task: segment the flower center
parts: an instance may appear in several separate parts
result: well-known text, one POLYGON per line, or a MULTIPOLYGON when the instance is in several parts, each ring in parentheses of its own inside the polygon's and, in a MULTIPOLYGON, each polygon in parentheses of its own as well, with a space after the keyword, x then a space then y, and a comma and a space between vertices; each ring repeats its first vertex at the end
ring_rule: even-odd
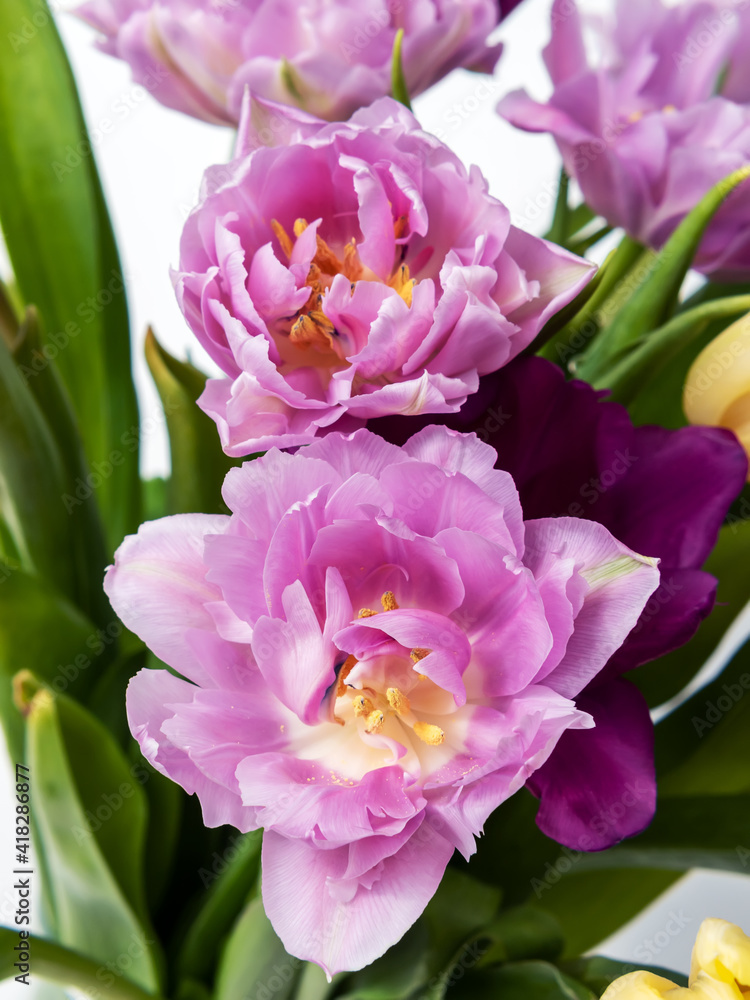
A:
MULTIPOLYGON (((346 347, 334 325, 324 312, 324 298, 336 275, 343 275, 349 280, 353 294, 358 281, 382 281, 375 273, 360 261, 355 238, 344 244, 341 257, 317 234, 316 239, 316 252, 311 262, 305 284, 310 290, 309 298, 303 307, 283 324, 289 328, 277 331, 288 344, 308 355, 303 364, 339 368, 348 366, 346 347), (311 349, 318 357, 310 356, 311 349)), ((397 246, 396 260, 391 274, 385 284, 397 291, 410 308, 412 301, 412 292, 415 281, 410 278, 408 266, 401 261, 403 246, 397 246)), ((290 260, 294 249, 294 242, 281 224, 273 218, 271 226, 285 256, 290 260)), ((398 240, 406 229, 407 220, 405 216, 394 221, 394 234, 398 240)), ((295 220, 293 231, 296 239, 308 228, 308 222, 302 218, 295 220)), ((281 353, 288 355, 288 350, 281 353)))
MULTIPOLYGON (((336 692, 335 719, 342 725, 346 724, 345 717, 350 717, 364 733, 372 735, 381 733, 390 721, 396 721, 410 730, 421 742, 431 746, 439 746, 445 742, 445 732, 441 727, 420 717, 421 712, 416 713, 405 687, 413 688, 428 680, 426 676, 413 670, 413 665, 431 653, 428 649, 416 648, 410 651, 411 664, 396 663, 393 671, 368 670, 365 663, 357 672, 357 678, 354 683, 351 675, 360 662, 351 654, 339 670, 336 692), (398 673, 400 686, 382 682, 382 674, 398 673)), ((393 592, 386 591, 381 598, 383 611, 399 610, 393 592)), ((359 613, 360 618, 372 617, 378 613, 368 608, 362 608, 359 613)))

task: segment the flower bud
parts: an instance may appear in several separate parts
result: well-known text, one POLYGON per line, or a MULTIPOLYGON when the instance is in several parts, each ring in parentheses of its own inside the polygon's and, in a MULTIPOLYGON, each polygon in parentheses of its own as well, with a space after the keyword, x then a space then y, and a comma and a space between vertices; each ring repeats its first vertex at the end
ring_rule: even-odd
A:
POLYGON ((696 358, 688 374, 684 389, 683 404, 685 415, 690 423, 729 428, 736 434, 746 451, 750 453, 750 313, 730 326, 711 342, 696 358))

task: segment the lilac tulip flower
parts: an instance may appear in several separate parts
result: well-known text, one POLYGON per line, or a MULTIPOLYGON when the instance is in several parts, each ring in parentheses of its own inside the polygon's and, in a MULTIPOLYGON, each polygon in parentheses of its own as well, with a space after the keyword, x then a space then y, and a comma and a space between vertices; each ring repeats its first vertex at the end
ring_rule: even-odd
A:
POLYGON ((121 545, 104 587, 122 621, 179 674, 145 668, 131 681, 126 702, 131 729, 152 766, 200 798, 207 826, 231 824, 243 831, 264 827, 262 887, 265 910, 288 951, 333 973, 368 965, 404 934, 434 893, 455 848, 468 858, 489 814, 537 773, 565 733, 593 724, 577 700, 625 641, 659 582, 658 561, 632 552, 599 523, 573 517, 525 519, 511 475, 494 469, 496 451, 473 436, 428 426, 399 449, 364 429, 347 437, 335 432, 292 455, 275 450, 228 473, 223 494, 232 516, 180 515, 145 524, 121 545))
POLYGON ((298 107, 331 121, 347 119, 354 111, 390 93, 392 52, 397 29, 405 29, 402 58, 407 87, 413 96, 420 93, 458 66, 492 73, 503 46, 486 42, 499 21, 516 3, 494 0, 230 0, 87 0, 76 12, 101 33, 100 49, 129 63, 135 79, 165 105, 207 121, 222 124, 238 124, 243 93, 247 85, 261 97, 298 107))
POLYGON ((475 166, 468 170, 441 141, 421 130, 411 112, 387 97, 342 124, 328 124, 282 106, 248 99, 234 162, 207 171, 201 203, 188 220, 182 237, 180 267, 175 277, 178 301, 194 333, 226 377, 210 380, 198 404, 216 421, 224 450, 234 456, 307 444, 329 428, 350 432, 371 418, 393 413, 455 412, 476 389, 480 375, 498 369, 528 345, 550 316, 571 300, 594 273, 592 264, 510 225, 508 209, 488 194, 486 181, 475 166))
MULTIPOLYGON (((533 132, 550 132, 559 146, 567 172, 578 182, 589 207, 642 243, 659 249, 682 219, 715 184, 750 161, 750 96, 750 15, 744 4, 696 0, 667 8, 658 0, 618 0, 613 20, 600 22, 591 51, 584 44, 584 22, 573 0, 555 0, 552 13, 552 38, 543 55, 555 88, 547 104, 534 101, 523 90, 507 95, 497 107, 501 115, 518 127, 533 132)), ((711 223, 697 253, 694 266, 720 280, 747 280, 750 269, 750 184, 733 193, 711 223)))

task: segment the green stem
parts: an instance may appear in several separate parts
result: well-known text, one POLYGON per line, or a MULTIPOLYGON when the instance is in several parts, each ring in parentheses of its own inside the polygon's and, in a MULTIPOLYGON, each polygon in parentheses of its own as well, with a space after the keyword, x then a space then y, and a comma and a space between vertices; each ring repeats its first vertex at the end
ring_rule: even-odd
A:
POLYGON ((601 266, 596 279, 597 283, 593 292, 579 309, 558 329, 539 352, 541 356, 564 366, 564 362, 587 346, 603 324, 601 319, 606 317, 605 302, 625 281, 626 276, 634 267, 644 253, 644 248, 626 236, 601 266))
POLYGON ((19 951, 14 950, 21 940, 28 945, 30 970, 29 979, 36 976, 62 986, 77 988, 94 997, 105 997, 109 1000, 162 1000, 155 994, 151 994, 123 976, 101 975, 108 968, 104 965, 99 965, 87 958, 48 940, 32 935, 20 940, 18 931, 0 926, 0 978, 7 979, 20 973, 15 964, 19 951), (113 983, 107 984, 107 979, 114 979, 113 983))
POLYGON ((568 196, 569 178, 563 167, 560 173, 560 177, 557 198, 555 206, 552 224, 544 238, 563 246, 568 236, 569 214, 568 196))
POLYGON ((402 54, 402 48, 404 33, 404 29, 399 29, 396 34, 394 41, 392 60, 391 74, 392 94, 395 99, 411 110, 411 104, 407 86, 405 80, 403 69, 402 54))
POLYGON ((624 358, 607 371, 600 373, 593 382, 594 387, 609 389, 613 399, 625 404, 630 403, 643 387, 645 381, 649 381, 683 348, 700 335, 708 322, 723 319, 733 319, 750 312, 750 295, 738 295, 715 301, 709 301, 679 314, 654 332, 624 358))

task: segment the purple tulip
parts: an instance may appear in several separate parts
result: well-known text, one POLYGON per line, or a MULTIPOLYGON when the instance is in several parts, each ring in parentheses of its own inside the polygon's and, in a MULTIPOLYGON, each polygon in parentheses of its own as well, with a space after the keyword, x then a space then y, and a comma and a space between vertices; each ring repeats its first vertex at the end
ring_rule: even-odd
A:
POLYGON ((259 96, 303 109, 328 120, 341 120, 390 92, 392 50, 397 29, 405 29, 402 57, 406 82, 412 96, 420 93, 458 66, 492 73, 503 46, 486 42, 502 16, 496 0, 266 0, 87 0, 76 11, 101 33, 100 49, 129 63, 135 79, 165 105, 219 125, 238 123, 244 89, 248 86, 259 96))
MULTIPOLYGON (((656 795, 653 756, 653 729, 644 697, 620 675, 687 642, 713 606, 717 580, 701 568, 716 541, 723 519, 744 485, 748 461, 733 432, 697 426, 672 431, 659 427, 634 427, 622 405, 606 401, 584 381, 566 382, 560 368, 540 358, 523 358, 481 381, 480 388, 461 413, 442 420, 460 431, 474 431, 497 451, 497 466, 513 475, 526 517, 572 517, 599 522, 632 549, 660 559, 661 584, 647 604, 636 628, 575 701, 595 718, 595 729, 565 733, 545 765, 530 778, 529 787, 542 799, 537 821, 544 833, 573 849, 597 850, 641 831, 653 817, 656 795)), ((393 418, 375 422, 372 429, 399 445, 425 421, 393 418)))
POLYGON ((508 209, 488 194, 486 181, 475 166, 468 170, 442 142, 421 130, 409 110, 385 97, 344 124, 328 124, 288 108, 254 100, 247 103, 235 161, 206 173, 202 202, 188 220, 182 237, 180 271, 175 277, 178 300, 192 330, 227 377, 210 380, 199 404, 217 423, 224 451, 233 456, 308 443, 328 428, 350 431, 383 414, 455 412, 477 387, 479 375, 498 369, 530 343, 548 318, 575 296, 593 273, 593 265, 510 225, 508 209))
MULTIPOLYGON (((498 106, 500 114, 522 130, 552 133, 562 154, 566 170, 577 181, 590 208, 643 244, 660 248, 681 220, 714 185, 750 160, 750 107, 740 103, 750 100, 750 16, 742 5, 699 0, 665 8, 659 0, 618 1, 614 21, 600 23, 596 44, 597 60, 590 58, 584 44, 583 23, 573 0, 555 0, 552 13, 552 37, 544 56, 555 89, 547 104, 536 103, 523 90, 507 95, 498 106)), ((720 209, 699 248, 695 267, 721 280, 746 280, 750 271, 750 186, 744 185, 720 209)))
POLYGON ((207 826, 264 827, 262 888, 265 909, 288 951, 333 972, 366 966, 403 935, 435 892, 454 848, 469 856, 489 814, 538 772, 566 731, 587 729, 592 719, 577 707, 578 694, 600 673, 630 632, 660 580, 655 560, 634 554, 601 524, 573 517, 524 519, 513 478, 493 468, 497 453, 474 436, 428 426, 399 449, 364 429, 348 437, 333 433, 291 456, 276 450, 227 474, 223 494, 232 516, 180 515, 145 524, 121 545, 104 586, 121 620, 182 676, 145 668, 131 681, 126 702, 131 729, 152 766, 200 798, 207 826))

